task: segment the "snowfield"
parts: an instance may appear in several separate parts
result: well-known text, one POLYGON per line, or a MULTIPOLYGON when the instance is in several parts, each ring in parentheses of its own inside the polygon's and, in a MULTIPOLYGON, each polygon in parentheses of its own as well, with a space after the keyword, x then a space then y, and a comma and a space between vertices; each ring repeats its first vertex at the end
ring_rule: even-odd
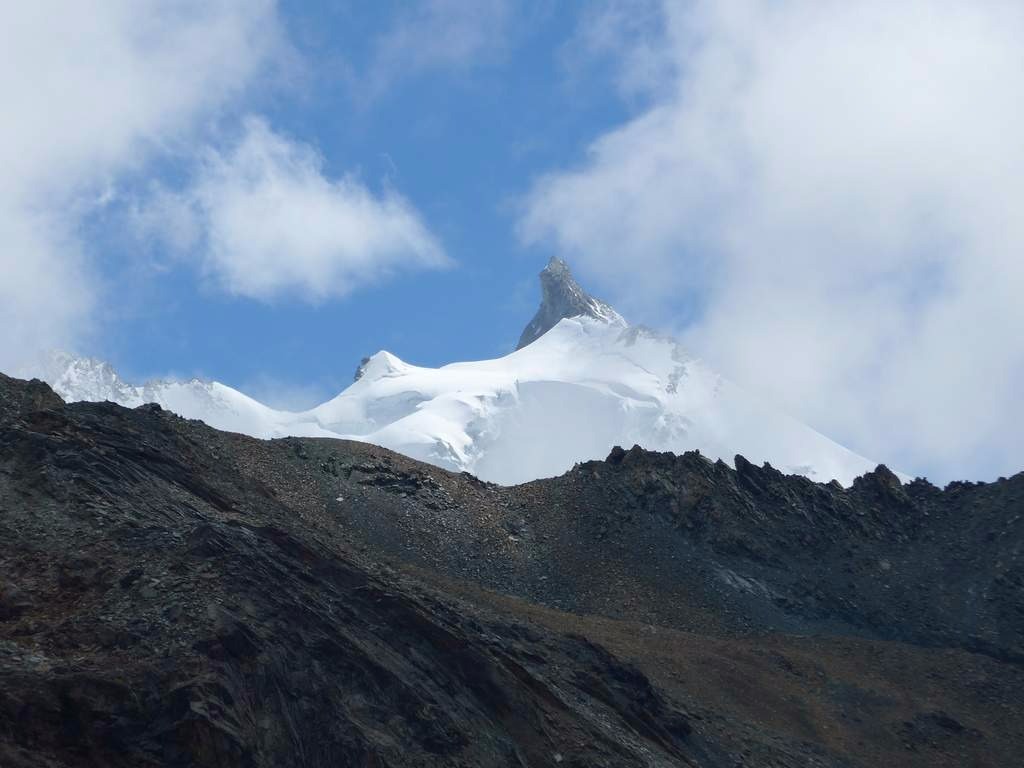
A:
POLYGON ((643 328, 582 316, 563 319, 534 342, 502 358, 430 368, 413 366, 383 350, 368 360, 361 377, 336 397, 304 413, 274 410, 217 381, 153 382, 140 386, 125 384, 105 362, 66 356, 55 357, 45 377, 65 400, 109 400, 131 407, 150 401, 185 417, 199 419, 217 428, 264 438, 287 436, 337 437, 370 442, 448 469, 470 472, 485 480, 508 485, 560 474, 577 462, 606 456, 613 444, 679 452, 696 449, 710 458, 731 462, 737 453, 758 464, 767 461, 784 472, 803 474, 821 483, 834 479, 845 485, 876 465, 758 400, 683 351, 675 341, 643 328))

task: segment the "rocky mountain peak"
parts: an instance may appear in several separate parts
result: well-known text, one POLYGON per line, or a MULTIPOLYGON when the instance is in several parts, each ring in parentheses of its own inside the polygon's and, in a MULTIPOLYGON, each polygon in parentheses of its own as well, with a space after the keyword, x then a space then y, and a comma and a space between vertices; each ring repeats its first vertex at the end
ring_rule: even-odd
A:
POLYGON ((56 393, 66 400, 115 401, 125 396, 131 386, 122 380, 115 369, 108 363, 99 359, 75 355, 61 350, 53 350, 43 356, 37 367, 40 378, 48 383, 56 393))
POLYGON ((542 293, 542 302, 537 312, 522 333, 516 349, 521 349, 536 340, 563 319, 584 316, 615 324, 626 325, 626 321, 607 303, 590 295, 580 287, 573 277, 568 265, 560 258, 552 257, 545 268, 540 274, 542 293))

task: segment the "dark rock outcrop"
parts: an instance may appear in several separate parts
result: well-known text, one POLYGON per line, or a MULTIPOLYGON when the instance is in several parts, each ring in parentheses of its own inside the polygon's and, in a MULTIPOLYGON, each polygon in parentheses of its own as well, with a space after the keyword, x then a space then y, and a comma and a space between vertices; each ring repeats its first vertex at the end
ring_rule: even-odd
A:
POLYGON ((564 476, 508 489, 490 486, 488 506, 516 539, 512 545, 473 515, 461 516, 451 535, 438 542, 415 534, 430 523, 414 510, 386 535, 357 512, 345 518, 373 544, 399 556, 556 608, 696 630, 709 610, 716 624, 742 634, 777 629, 797 633, 836 633, 968 650, 1019 663, 1024 662, 1024 533, 1024 473, 989 484, 953 484, 942 490, 921 479, 905 485, 884 465, 856 480, 848 490, 735 458, 735 469, 692 452, 677 455, 634 448, 613 448, 606 461, 582 463, 564 476))
POLYGON ((369 363, 371 358, 368 356, 364 356, 357 367, 353 377, 353 382, 358 381, 362 378, 365 373, 367 364, 369 363))
POLYGON ((581 316, 589 317, 606 322, 625 324, 621 316, 608 304, 591 296, 580 287, 573 277, 567 264, 557 257, 552 257, 546 267, 539 275, 542 289, 542 302, 536 313, 522 333, 516 349, 521 349, 539 338, 563 319, 581 316))

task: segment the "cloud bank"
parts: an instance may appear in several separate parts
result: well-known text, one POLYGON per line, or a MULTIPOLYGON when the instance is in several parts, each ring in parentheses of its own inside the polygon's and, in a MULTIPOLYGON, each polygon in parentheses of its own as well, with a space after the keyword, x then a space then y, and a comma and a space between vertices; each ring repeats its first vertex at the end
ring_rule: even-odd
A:
POLYGON ((238 142, 226 151, 206 150, 192 184, 181 193, 160 192, 139 215, 143 230, 157 233, 175 250, 196 258, 213 284, 231 294, 263 300, 292 296, 312 303, 346 295, 359 286, 386 277, 399 269, 436 268, 449 264, 448 258, 415 209, 394 190, 376 196, 353 176, 331 181, 323 175, 321 157, 309 146, 277 134, 261 119, 249 118, 238 142))
POLYGON ((0 275, 0 368, 10 371, 43 348, 76 344, 88 330, 99 291, 94 262, 85 250, 78 231, 83 218, 103 203, 105 192, 121 173, 138 170, 150 156, 188 138, 199 122, 233 99, 271 60, 281 44, 273 2, 262 0, 165 3, 154 0, 111 0, 99 3, 38 2, 9 4, 0 27, 0 93, 4 93, 4 115, 0 129, 0 275))
POLYGON ((359 286, 407 267, 437 267, 448 263, 443 250, 411 205, 395 191, 373 194, 355 178, 325 179, 321 159, 308 145, 279 136, 261 118, 240 119, 254 84, 265 85, 295 60, 274 0, 113 0, 78 5, 42 0, 12 6, 0 27, 0 93, 4 94, 5 117, 0 127, 0 370, 26 372, 42 350, 86 346, 100 330, 96 319, 109 287, 103 284, 104 270, 113 269, 86 234, 90 220, 110 205, 133 213, 137 229, 173 252, 194 255, 211 284, 232 294, 260 299, 295 297, 314 302, 342 296, 359 286), (198 168, 184 191, 171 191, 159 181, 139 185, 140 180, 176 177, 198 168), (220 149, 218 137, 241 133, 238 143, 220 149), (158 191, 138 199, 138 186, 158 191))
POLYGON ((623 92, 647 104, 633 119, 594 140, 580 165, 538 179, 526 200, 519 231, 526 242, 548 244, 615 287, 628 304, 660 307, 663 324, 686 316, 689 345, 753 389, 765 391, 792 411, 861 452, 940 479, 993 476, 1021 469, 1020 430, 1024 422, 1024 304, 1019 300, 1024 286, 1024 101, 1024 10, 1018 3, 917 0, 882 2, 719 1, 613 3, 587 21, 581 40, 619 58, 623 92), (613 34, 615 14, 645 19, 656 18, 627 36, 613 34))

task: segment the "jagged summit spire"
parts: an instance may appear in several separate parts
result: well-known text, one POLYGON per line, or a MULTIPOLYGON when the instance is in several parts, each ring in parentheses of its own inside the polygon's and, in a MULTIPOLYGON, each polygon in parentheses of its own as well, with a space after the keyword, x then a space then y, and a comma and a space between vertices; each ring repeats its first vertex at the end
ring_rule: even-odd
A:
POLYGON ((582 316, 594 318, 605 322, 626 325, 625 320, 608 304, 587 294, 575 280, 566 262, 557 257, 551 257, 545 269, 539 273, 542 290, 542 302, 536 314, 524 330, 516 349, 521 349, 537 339, 557 324, 561 319, 582 316))

